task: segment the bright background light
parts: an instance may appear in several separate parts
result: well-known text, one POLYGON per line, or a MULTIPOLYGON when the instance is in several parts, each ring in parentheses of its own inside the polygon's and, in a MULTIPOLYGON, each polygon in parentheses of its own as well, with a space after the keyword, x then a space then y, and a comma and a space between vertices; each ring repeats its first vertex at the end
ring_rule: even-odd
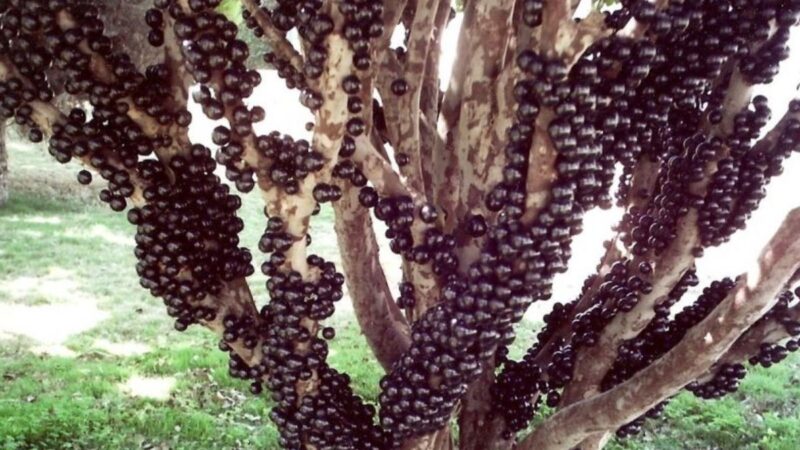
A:
MULTIPOLYGON (((784 162, 784 174, 773 179, 767 188, 768 195, 748 222, 747 229, 734 235, 729 243, 706 250, 705 256, 697 262, 698 275, 701 280, 698 290, 712 280, 728 276, 733 277, 747 270, 762 248, 777 228, 788 211, 800 205, 800 156, 796 156, 784 162)), ((573 255, 568 272, 558 275, 555 281, 553 300, 562 302, 569 301, 579 293, 584 279, 595 270, 604 250, 601 242, 613 236, 611 229, 618 221, 622 213, 618 207, 607 210, 596 209, 586 214, 584 232, 575 238, 573 255)), ((248 104, 264 106, 267 112, 266 120, 256 126, 258 132, 265 133, 275 130, 289 134, 296 139, 310 139, 311 135, 305 128, 306 123, 313 120, 312 115, 298 103, 299 92, 295 90, 288 90, 274 71, 261 71, 263 81, 249 100, 248 104)), ((766 95, 772 110, 772 121, 765 129, 770 128, 785 112, 790 101, 796 97, 800 74, 800 34, 795 27, 790 41, 791 57, 781 64, 781 71, 772 84, 755 86, 755 94, 766 95)), ((458 36, 463 17, 460 13, 450 23, 443 36, 440 69, 441 87, 446 88, 455 59, 458 36)), ((195 120, 190 131, 192 140, 210 145, 210 132, 215 124, 204 117, 195 104, 191 109, 195 120)), ((385 245, 381 257, 386 263, 386 268, 390 281, 400 279, 398 260, 385 245)), ((405 30, 399 26, 392 39, 394 45, 402 45, 405 30)), ((541 313, 534 308, 533 314, 541 313)))

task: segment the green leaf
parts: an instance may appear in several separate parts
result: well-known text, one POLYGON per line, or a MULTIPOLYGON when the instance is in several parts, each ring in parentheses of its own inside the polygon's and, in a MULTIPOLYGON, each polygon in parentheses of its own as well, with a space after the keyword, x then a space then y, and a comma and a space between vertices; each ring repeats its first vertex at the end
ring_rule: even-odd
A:
POLYGON ((242 14, 242 5, 240 0, 223 0, 217 8, 218 12, 224 15, 230 20, 238 25, 242 23, 243 19, 242 14))

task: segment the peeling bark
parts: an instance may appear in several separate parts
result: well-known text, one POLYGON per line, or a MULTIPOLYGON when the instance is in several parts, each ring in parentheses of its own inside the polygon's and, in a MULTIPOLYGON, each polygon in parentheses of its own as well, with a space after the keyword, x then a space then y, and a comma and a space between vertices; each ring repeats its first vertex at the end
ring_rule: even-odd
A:
POLYGON ((260 0, 241 0, 244 7, 255 20, 263 32, 263 38, 266 43, 270 45, 271 50, 280 58, 289 62, 296 72, 302 72, 303 62, 303 58, 288 40, 285 35, 274 26, 270 17, 260 5, 260 0))
POLYGON ((493 416, 490 388, 494 382, 494 365, 493 361, 485 365, 482 375, 470 385, 462 401, 461 410, 458 417, 460 450, 510 450, 515 442, 513 438, 509 438, 503 435, 506 429, 505 421, 501 417, 493 416))
POLYGON ((335 229, 347 286, 353 304, 356 317, 363 333, 378 362, 388 371, 392 365, 410 345, 410 329, 402 313, 393 299, 379 259, 379 249, 369 212, 358 203, 356 188, 347 188, 341 199, 333 204, 335 215, 335 229))
POLYGON ((626 381, 603 393, 568 406, 552 416, 521 442, 518 448, 522 450, 570 449, 591 435, 616 428, 636 418, 655 405, 674 394, 701 375, 754 323, 777 302, 777 295, 800 265, 800 241, 795 238, 800 229, 800 209, 794 209, 786 218, 783 224, 761 253, 757 267, 739 278, 735 287, 707 318, 691 329, 675 347, 661 358, 626 381))
MULTIPOLYGON (((701 245, 697 221, 698 211, 691 208, 687 215, 679 219, 676 228, 676 235, 667 248, 660 254, 634 258, 633 265, 650 260, 654 261, 654 270, 648 277, 653 289, 640 297, 636 305, 630 312, 616 315, 600 334, 597 344, 584 351, 582 357, 578 358, 574 370, 574 379, 565 389, 561 403, 563 407, 598 394, 600 383, 616 358, 619 345, 639 334, 655 316, 654 306, 664 300, 686 271, 691 269, 696 259, 691 250, 701 245)), ((719 136, 730 135, 732 121, 736 114, 749 104, 753 87, 744 81, 738 71, 732 74, 732 81, 726 93, 722 118, 718 126, 707 126, 705 132, 719 136)), ((659 165, 655 164, 648 169, 649 162, 645 159, 640 161, 636 169, 633 189, 645 189, 652 195, 652 188, 648 188, 658 182, 656 171, 659 165)), ((708 184, 717 168, 717 163, 729 154, 727 147, 723 146, 719 153, 706 164, 704 179, 689 186, 690 193, 704 198, 708 184)), ((636 192, 631 192, 628 203, 633 207, 644 207, 646 198, 637 198, 636 192)), ((767 135, 775 139, 777 131, 773 130, 767 135)), ((630 256, 628 249, 620 256, 630 256)), ((734 70, 732 64, 727 70, 734 70)))
MULTIPOLYGON (((698 378, 698 382, 706 382, 710 380, 720 367, 729 364, 744 363, 751 357, 758 354, 763 343, 774 344, 783 341, 791 336, 783 325, 774 320, 764 320, 757 323, 750 328, 743 334, 739 338, 728 350, 725 354, 720 357, 705 374, 698 378)), ((790 307, 787 317, 796 321, 800 320, 800 303, 790 307)))

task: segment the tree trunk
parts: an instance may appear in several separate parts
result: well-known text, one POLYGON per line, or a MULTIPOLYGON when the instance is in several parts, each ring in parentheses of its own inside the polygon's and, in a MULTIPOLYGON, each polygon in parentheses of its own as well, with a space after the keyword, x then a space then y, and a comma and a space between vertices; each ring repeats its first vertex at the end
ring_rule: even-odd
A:
POLYGON ((0 208, 7 202, 9 195, 9 181, 8 158, 6 143, 6 135, 5 131, 6 125, 4 121, 0 121, 0 208))
POLYGON ((413 438, 402 445, 401 450, 454 450, 455 448, 452 438, 452 434, 449 426, 433 433, 416 438, 413 438))
POLYGON ((508 440, 503 436, 506 427, 502 418, 493 415, 492 410, 490 388, 494 381, 494 362, 485 365, 483 373, 480 378, 471 384, 462 402, 461 409, 458 420, 459 424, 459 449, 464 450, 510 450, 514 442, 513 438, 508 440))

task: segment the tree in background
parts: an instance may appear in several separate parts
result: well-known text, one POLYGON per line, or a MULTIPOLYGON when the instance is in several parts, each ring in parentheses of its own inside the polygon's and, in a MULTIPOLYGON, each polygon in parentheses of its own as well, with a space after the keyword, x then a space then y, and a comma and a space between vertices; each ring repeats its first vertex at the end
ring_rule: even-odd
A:
POLYGON ((310 0, 242 1, 245 26, 272 50, 263 55, 314 114, 312 141, 253 131, 266 110, 245 102, 261 79, 246 63, 251 55, 235 24, 218 11, 219 0, 157 0, 145 14, 148 39, 164 56, 160 62, 141 69, 107 37, 97 9, 85 0, 8 0, 1 5, 0 114, 25 128, 31 141, 49 140, 49 152, 60 162, 76 160, 85 166, 77 180, 87 184, 97 175, 108 183, 100 198, 136 225, 136 269, 143 287, 162 298, 179 331, 198 323, 221 335, 220 349, 230 354, 230 375, 251 381, 254 395, 268 389, 275 405, 269 416, 280 429, 282 448, 448 449, 455 446, 454 422, 462 449, 600 449, 612 434, 631 436, 683 388, 702 398, 717 398, 735 390, 749 363, 769 366, 798 348, 800 291, 789 290, 800 277, 800 209, 789 213, 751 272, 714 282, 679 312, 670 310, 697 281, 694 264, 706 248, 721 245, 746 224, 784 160, 800 147, 800 103, 795 101, 773 129, 764 131, 771 109, 751 88, 771 81, 788 54, 787 39, 800 14, 800 0, 624 0, 619 10, 574 18, 579 0, 466 0, 454 71, 441 92, 438 75, 441 35, 453 13, 450 1, 310 0), (554 305, 536 342, 519 362, 507 357, 515 326, 531 303, 550 299, 553 276, 566 270, 585 212, 617 201, 626 211, 597 269, 571 303, 554 305), (325 363, 334 330, 324 325, 346 285, 366 341, 385 370, 377 406, 365 402, 350 388, 350 379, 325 363), (325 202, 332 202, 343 268, 307 252, 309 223, 325 202), (255 190, 265 199, 265 227, 256 260, 238 241, 240 193, 255 190), (393 299, 379 260, 373 217, 385 223, 392 250, 403 256, 401 296, 393 299), (188 89, 199 83, 195 99, 209 118, 228 123, 213 130, 214 150, 189 140, 188 89), (92 108, 56 109, 50 73, 63 77, 66 93, 88 99, 92 108), (269 299, 254 299, 247 284, 255 264, 268 278, 269 299), (556 410, 531 431, 525 431, 543 403, 556 410), (404 46, 392 49, 390 36, 405 30, 404 46), (301 44, 296 48, 285 35, 296 28, 301 44), (229 184, 213 174, 222 165, 229 184), (619 172, 619 190, 610 191, 619 172))

